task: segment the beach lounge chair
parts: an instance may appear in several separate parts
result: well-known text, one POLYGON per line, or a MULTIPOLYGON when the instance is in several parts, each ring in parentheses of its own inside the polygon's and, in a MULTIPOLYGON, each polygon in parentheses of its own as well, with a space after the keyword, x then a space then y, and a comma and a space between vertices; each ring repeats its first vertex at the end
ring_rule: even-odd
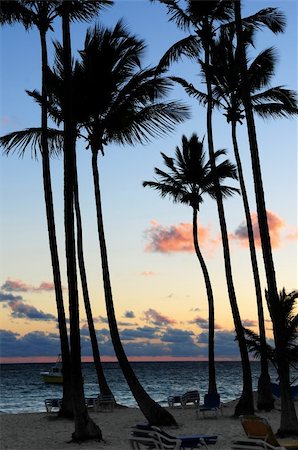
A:
POLYGON ((205 394, 204 399, 204 404, 199 407, 199 412, 202 412, 204 418, 205 414, 209 412, 213 413, 217 418, 219 410, 223 416, 223 406, 220 400, 220 395, 218 394, 205 394))
POLYGON ((115 401, 113 396, 111 395, 105 395, 99 394, 96 400, 95 401, 95 408, 98 413, 98 411, 103 412, 113 412, 115 405, 115 401))
POLYGON ((271 427, 266 418, 250 415, 245 416, 240 416, 241 423, 248 438, 249 439, 240 439, 233 442, 232 447, 233 450, 248 450, 252 449, 279 450, 298 450, 298 440, 290 439, 277 439, 273 432, 271 427))
POLYGON ((45 405, 47 413, 54 413, 59 412, 61 406, 62 400, 62 399, 55 398, 53 399, 45 399, 45 405))
POLYGON ((97 397, 85 397, 85 403, 88 409, 89 408, 95 408, 97 399, 97 397))
POLYGON ((144 424, 140 424, 131 428, 130 443, 132 448, 138 450, 143 448, 172 449, 193 449, 202 447, 208 449, 208 444, 215 444, 217 441, 217 435, 184 435, 174 436, 170 435, 158 427, 144 424))
POLYGON ((168 403, 170 407, 180 406, 180 407, 184 408, 190 405, 192 405, 196 407, 198 407, 200 400, 200 396, 198 390, 191 390, 193 391, 188 391, 182 394, 175 394, 168 397, 168 403))

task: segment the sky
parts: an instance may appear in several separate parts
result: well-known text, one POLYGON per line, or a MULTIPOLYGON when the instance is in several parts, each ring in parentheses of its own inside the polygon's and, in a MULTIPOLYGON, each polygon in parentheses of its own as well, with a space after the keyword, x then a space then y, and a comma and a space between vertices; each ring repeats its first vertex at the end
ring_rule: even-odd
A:
MULTIPOLYGON (((104 157, 100 157, 99 166, 105 229, 115 310, 122 342, 130 360, 164 360, 183 359, 206 360, 208 353, 208 307, 203 277, 192 245, 192 212, 190 208, 172 203, 170 199, 161 199, 155 191, 142 187, 142 181, 154 179, 154 167, 164 168, 160 152, 172 156, 184 133, 188 138, 195 131, 202 140, 206 133, 206 110, 188 97, 178 85, 169 93, 168 100, 181 100, 191 107, 191 118, 178 126, 170 135, 153 139, 151 143, 134 147, 110 145, 104 157)), ((47 233, 40 161, 32 160, 29 150, 22 160, 16 155, 0 157, 0 307, 1 311, 0 328, 1 362, 54 360, 59 352, 57 317, 47 233)), ((290 292, 297 288, 297 119, 264 120, 256 118, 256 123, 266 203, 278 288, 290 292)), ((40 89, 40 49, 38 33, 34 30, 27 32, 19 25, 1 27, 0 31, 1 85, 0 120, 1 136, 10 132, 40 125, 40 111, 24 90, 40 89)), ((144 0, 116 0, 114 6, 103 11, 98 19, 88 24, 76 23, 71 26, 73 54, 83 48, 86 30, 96 22, 111 27, 122 17, 131 32, 144 39, 147 46, 142 66, 154 66, 166 50, 185 35, 169 22, 164 6, 144 0)), ((77 145, 79 180, 84 236, 84 249, 91 302, 101 355, 106 361, 115 359, 105 311, 91 166, 91 154, 79 140, 77 145)), ((216 331, 215 351, 217 360, 239 359, 225 278, 223 257, 216 203, 206 197, 199 214, 199 240, 214 290, 216 331)), ((243 4, 243 16, 269 6, 280 8, 286 15, 287 25, 285 34, 275 35, 265 30, 258 33, 255 46, 248 55, 252 58, 266 47, 275 46, 278 62, 271 86, 281 85, 297 90, 297 4, 295 0, 245 0, 243 4)), ((226 218, 230 242, 232 268, 237 299, 243 324, 257 332, 257 313, 241 197, 235 196, 225 201, 226 218)), ((55 214, 66 312, 68 308, 64 245, 63 212, 63 158, 51 161, 55 214)), ((238 133, 239 142, 254 226, 256 231, 256 242, 263 292, 266 286, 256 218, 256 210, 246 127, 244 123, 238 133)), ((214 140, 216 149, 227 148, 229 158, 234 161, 229 127, 220 113, 214 113, 214 140)), ((189 80, 202 90, 197 64, 184 60, 171 68, 170 73, 189 80)), ((85 361, 92 356, 82 299, 80 290, 80 314, 82 354, 85 361)), ((61 39, 61 24, 58 19, 54 24, 54 32, 48 35, 49 59, 53 61, 52 42, 61 39)), ((270 343, 272 336, 271 323, 265 306, 267 335, 270 343)))

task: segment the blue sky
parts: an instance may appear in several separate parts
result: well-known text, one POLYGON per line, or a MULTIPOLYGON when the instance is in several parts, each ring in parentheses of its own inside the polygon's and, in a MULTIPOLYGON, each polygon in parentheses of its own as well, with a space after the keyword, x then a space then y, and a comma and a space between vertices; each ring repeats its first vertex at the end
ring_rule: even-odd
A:
MULTIPOLYGON (((124 345, 130 358, 173 358, 177 357, 206 358, 206 341, 207 303, 203 280, 199 266, 191 247, 190 236, 192 215, 189 209, 159 198, 156 192, 142 188, 142 181, 153 179, 153 167, 162 167, 161 150, 170 156, 180 143, 182 134, 189 136, 195 131, 202 140, 206 132, 205 110, 189 99, 178 85, 169 96, 169 100, 180 99, 190 104, 193 117, 177 127, 175 132, 149 144, 132 147, 110 146, 99 162, 105 227, 116 313, 124 345), (186 244, 186 251, 182 251, 181 243, 186 244)), ((29 153, 22 159, 1 156, 1 198, 0 299, 2 336, 1 340, 2 356, 6 358, 53 356, 59 352, 56 323, 56 316, 44 205, 40 162, 32 161, 29 153)), ((266 200, 269 213, 278 287, 291 291, 297 288, 297 119, 268 121, 256 120, 266 200)), ((36 31, 25 32, 20 25, 1 28, 1 109, 0 113, 1 135, 32 126, 40 126, 40 111, 26 94, 24 89, 40 88, 40 53, 39 38, 36 31)), ((82 142, 78 142, 80 196, 83 218, 85 255, 94 315, 102 354, 107 357, 113 355, 105 314, 98 246, 90 155, 82 142)), ((216 204, 207 198, 200 211, 201 244, 214 288, 216 307, 217 341, 216 353, 218 358, 237 358, 231 313, 227 296, 216 204)), ((143 66, 156 64, 166 49, 184 35, 168 22, 165 7, 143 0, 120 0, 100 15, 99 22, 111 27, 122 17, 132 32, 148 43, 143 66)), ((252 57, 265 48, 274 45, 278 55, 277 70, 272 85, 282 85, 297 90, 297 5, 295 0, 278 1, 243 1, 243 14, 249 14, 267 6, 279 7, 286 15, 287 26, 285 34, 275 36, 268 32, 259 32, 255 48, 249 51, 252 57)), ((231 240, 232 262, 236 292, 242 319, 255 327, 257 316, 248 251, 241 236, 244 217, 241 198, 237 196, 226 201, 226 219, 231 240)), ((52 176, 63 283, 66 287, 63 226, 63 184, 62 159, 52 160, 52 176)), ((239 131, 239 140, 252 212, 256 211, 246 130, 244 124, 239 131)), ((223 117, 214 113, 215 148, 227 148, 229 156, 233 161, 230 131, 223 117)), ((172 67, 171 73, 184 77, 199 86, 198 67, 186 60, 172 67)), ((86 30, 90 24, 72 24, 72 45, 74 53, 82 48, 86 30)), ((84 356, 91 354, 84 312, 82 307, 82 347, 84 356)), ((52 61, 52 39, 60 39, 60 23, 57 19, 54 33, 48 36, 49 55, 52 61)), ((263 289, 265 284, 261 253, 258 249, 263 289)))

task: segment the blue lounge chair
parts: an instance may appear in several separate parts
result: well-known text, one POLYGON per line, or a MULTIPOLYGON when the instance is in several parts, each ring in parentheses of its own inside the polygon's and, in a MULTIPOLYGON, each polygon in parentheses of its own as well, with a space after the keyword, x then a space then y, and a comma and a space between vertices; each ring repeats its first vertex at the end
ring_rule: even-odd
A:
POLYGON ((199 407, 199 412, 202 412, 203 416, 204 417, 205 417, 205 413, 209 412, 214 413, 217 418, 219 410, 223 416, 223 406, 220 400, 220 395, 218 394, 205 394, 204 399, 204 403, 203 405, 199 407))
POLYGON ((178 449, 182 450, 199 448, 201 447, 208 448, 208 446, 217 443, 217 435, 205 435, 201 434, 193 435, 184 435, 174 436, 170 435, 158 427, 144 424, 139 424, 131 429, 130 442, 132 448, 138 450, 144 446, 148 448, 169 449, 178 449))

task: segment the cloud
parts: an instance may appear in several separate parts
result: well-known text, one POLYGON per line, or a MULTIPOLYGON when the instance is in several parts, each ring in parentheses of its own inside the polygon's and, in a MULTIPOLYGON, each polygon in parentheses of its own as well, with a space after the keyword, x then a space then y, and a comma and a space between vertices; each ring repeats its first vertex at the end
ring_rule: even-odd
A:
POLYGON ((21 336, 17 333, 6 330, 0 330, 1 352, 1 357, 15 357, 38 356, 56 356, 60 351, 60 341, 59 334, 49 333, 45 333, 41 331, 36 331, 29 333, 24 336, 21 336))
POLYGON ((142 276, 146 276, 144 277, 152 276, 156 275, 156 273, 152 271, 144 271, 139 274, 142 276))
POLYGON ((106 324, 108 324, 108 320, 107 317, 99 316, 98 318, 93 321, 106 324))
POLYGON ((17 300, 13 300, 8 303, 8 306, 12 309, 11 316, 15 318, 21 319, 25 318, 26 319, 42 321, 50 321, 55 320, 56 322, 56 318, 53 314, 45 313, 40 310, 38 310, 34 307, 30 305, 27 305, 22 302, 17 300))
MULTIPOLYGON (((187 323, 194 324, 198 325, 201 329, 209 329, 209 320, 204 318, 200 316, 197 316, 192 320, 187 323)), ((218 330, 222 328, 219 324, 215 323, 214 326, 215 330, 218 330)))
MULTIPOLYGON (((145 251, 163 253, 171 253, 180 252, 193 253, 194 251, 193 236, 193 227, 191 223, 181 223, 177 225, 172 225, 165 227, 159 224, 155 221, 151 221, 151 227, 145 231, 146 239, 150 242, 145 246, 145 251)), ((211 256, 214 249, 218 247, 220 240, 219 238, 215 239, 211 238, 211 234, 210 227, 199 227, 199 238, 200 246, 211 256)))
POLYGON ((121 338, 122 340, 127 341, 132 341, 136 339, 145 339, 147 340, 154 339, 158 338, 160 333, 158 329, 153 327, 139 327, 135 329, 125 329, 120 332, 121 338))
POLYGON ((245 319, 243 320, 242 321, 242 325, 245 327, 256 327, 258 324, 256 320, 245 319))
POLYGON ((177 323, 176 322, 176 321, 165 316, 159 313, 155 310, 151 308, 144 312, 144 320, 145 320, 149 323, 159 326, 163 326, 173 324, 177 323))
POLYGON ((0 291, 0 302, 13 301, 23 300, 22 296, 10 294, 5 293, 0 291))
MULTIPOLYGON (((283 219, 271 211, 267 210, 267 216, 268 224, 272 248, 279 248, 282 241, 290 241, 297 240, 297 230, 290 230, 290 227, 287 226, 283 219), (285 235, 281 235, 283 230, 287 232, 285 235)), ((242 222, 235 231, 230 237, 244 247, 248 247, 248 236, 246 222, 242 222)), ((258 223, 257 213, 251 213, 252 224, 254 233, 255 244, 257 248, 261 248, 261 244, 260 233, 258 223)))
MULTIPOLYGON (((215 356, 219 358, 220 357, 239 357, 239 347, 237 341, 235 341, 235 332, 227 330, 221 330, 215 332, 215 356)), ((206 347, 200 349, 206 357, 208 353, 208 332, 204 332, 199 335, 197 339, 197 343, 206 347)))
POLYGON ((192 338, 195 334, 191 331, 178 329, 168 328, 164 333, 161 338, 161 341, 164 342, 179 343, 183 343, 186 345, 189 343, 193 343, 192 338))
POLYGON ((24 282, 20 280, 17 280, 7 279, 3 285, 1 287, 2 290, 9 292, 36 292, 49 291, 53 291, 54 289, 54 284, 51 282, 42 282, 39 286, 35 287, 31 285, 29 285, 24 282))
POLYGON ((132 311, 127 311, 125 312, 123 317, 128 318, 135 318, 135 313, 132 311))
POLYGON ((28 292, 29 288, 29 286, 25 283, 20 280, 14 280, 8 279, 1 287, 4 291, 11 292, 28 292))

